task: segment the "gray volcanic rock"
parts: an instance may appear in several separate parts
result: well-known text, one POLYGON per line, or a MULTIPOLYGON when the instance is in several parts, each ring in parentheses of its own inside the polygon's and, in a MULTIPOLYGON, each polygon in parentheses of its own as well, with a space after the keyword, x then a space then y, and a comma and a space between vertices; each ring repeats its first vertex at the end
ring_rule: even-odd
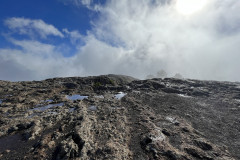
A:
POLYGON ((240 159, 240 83, 211 81, 185 80, 167 78, 163 79, 138 80, 129 76, 117 75, 106 75, 94 77, 74 77, 49 79, 42 81, 16 82, 0 81, 0 159, 51 159, 55 160, 64 159, 92 159, 130 159, 143 160, 147 159, 172 160, 190 160, 194 159, 217 160, 227 160, 240 159))

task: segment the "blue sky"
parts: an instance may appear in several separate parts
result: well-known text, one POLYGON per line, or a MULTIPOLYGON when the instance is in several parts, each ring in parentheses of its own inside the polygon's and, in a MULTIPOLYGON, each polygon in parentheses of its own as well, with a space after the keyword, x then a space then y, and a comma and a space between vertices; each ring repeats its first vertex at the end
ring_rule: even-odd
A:
POLYGON ((155 74, 162 69, 166 71, 170 77, 178 73, 182 74, 185 78, 219 80, 240 81, 240 76, 239 72, 240 64, 239 62, 240 58, 239 48, 240 38, 240 16, 239 11, 240 5, 240 1, 231 0, 130 0, 51 0, 4 0, 0 2, 0 79, 5 80, 17 81, 26 80, 40 80, 53 77, 82 76, 109 74, 124 74, 139 78, 144 78, 150 74, 155 74))
MULTIPOLYGON (((9 18, 15 17, 19 18, 23 18, 35 20, 43 20, 46 24, 50 24, 54 26, 59 30, 65 29, 78 31, 81 35, 86 35, 87 31, 91 29, 91 21, 97 18, 99 12, 94 12, 90 10, 84 5, 76 5, 75 3, 59 0, 49 0, 51 1, 43 0, 44 1, 38 0, 25 0, 21 1, 13 0, 9 0, 5 1, 1 1, 0 10, 0 18, 1 20, 0 27, 2 35, 0 38, 0 47, 17 47, 7 40, 9 34, 13 37, 17 39, 24 39, 28 37, 25 35, 20 35, 9 30, 8 26, 3 23, 9 18)), ((64 56, 69 56, 73 55, 76 50, 74 46, 72 45, 67 37, 59 39, 59 37, 51 36, 47 38, 40 41, 42 41, 57 45, 66 44, 71 48, 71 52, 64 53, 64 56)), ((98 4, 99 4, 99 1, 94 1, 98 4)), ((102 0, 100 4, 105 3, 102 0)))

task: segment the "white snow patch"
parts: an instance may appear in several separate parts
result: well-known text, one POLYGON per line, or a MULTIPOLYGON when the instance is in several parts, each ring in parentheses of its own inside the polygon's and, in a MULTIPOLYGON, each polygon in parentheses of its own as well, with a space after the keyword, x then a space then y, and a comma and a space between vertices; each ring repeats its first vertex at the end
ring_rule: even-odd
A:
POLYGON ((186 98, 191 98, 193 97, 182 94, 178 94, 178 96, 186 98))
POLYGON ((239 85, 234 88, 236 88, 240 89, 240 86, 239 85))
POLYGON ((88 109, 92 111, 97 111, 97 106, 92 105, 92 107, 91 105, 88 109))
MULTIPOLYGON (((31 109, 29 110, 32 111, 44 111, 50 108, 59 106, 63 106, 65 104, 63 103, 59 103, 55 104, 51 104, 44 106, 31 109)), ((38 104, 37 106, 39 106, 38 104)))
POLYGON ((130 86, 126 86, 127 89, 131 89, 131 87, 130 86))
POLYGON ((236 102, 240 103, 240 99, 235 99, 235 101, 238 101, 236 102))
POLYGON ((115 98, 119 100, 125 96, 126 94, 127 93, 119 92, 118 94, 114 95, 115 98))
POLYGON ((88 97, 88 96, 74 95, 69 96, 71 95, 67 95, 67 97, 65 97, 69 100, 73 100, 71 101, 77 100, 81 100, 89 98, 88 97))
POLYGON ((140 93, 142 92, 138 91, 133 91, 133 93, 141 94, 140 93))
POLYGON ((49 102, 50 103, 54 101, 51 99, 49 99, 44 102, 49 102))
POLYGON ((157 127, 157 129, 156 127, 154 132, 150 134, 150 136, 153 142, 159 141, 157 142, 162 141, 163 141, 167 138, 165 136, 161 131, 161 129, 157 127))
POLYGON ((76 108, 71 108, 70 107, 69 112, 74 112, 76 108))
POLYGON ((167 116, 165 119, 168 121, 172 123, 178 123, 177 119, 174 117, 167 116))
POLYGON ((50 115, 54 115, 59 114, 57 112, 51 111, 47 113, 50 115))
POLYGON ((52 103, 54 101, 51 99, 47 99, 49 100, 42 100, 40 101, 41 103, 44 102, 52 103))
POLYGON ((94 98, 104 99, 104 96, 102 95, 93 96, 96 97, 94 98))

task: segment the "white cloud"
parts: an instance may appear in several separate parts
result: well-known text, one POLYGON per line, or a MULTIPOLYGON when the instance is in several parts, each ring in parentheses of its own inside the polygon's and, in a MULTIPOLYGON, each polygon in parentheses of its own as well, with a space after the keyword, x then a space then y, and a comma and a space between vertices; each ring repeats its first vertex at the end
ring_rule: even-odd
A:
MULTIPOLYGON (((101 18, 95 24, 95 28, 94 33, 99 40, 118 46, 120 44, 126 53, 132 53, 126 56, 131 55, 126 59, 122 59, 123 63, 126 68, 122 67, 125 72, 138 77, 143 77, 147 74, 154 73, 163 68, 171 75, 173 75, 178 72, 182 74, 186 77, 202 79, 235 80, 240 80, 240 76, 236 74, 240 65, 237 61, 240 57, 238 53, 238 45, 240 38, 240 22, 240 17, 237 10, 240 2, 232 0, 228 1, 215 0, 208 3, 202 10, 191 15, 182 15, 175 10, 174 1, 161 5, 161 3, 157 6, 150 1, 138 0, 127 1, 127 0, 116 1, 110 0, 101 12, 101 18)), ((118 71, 118 67, 114 70, 118 71)))
POLYGON ((34 20, 26 18, 12 17, 14 18, 9 18, 5 20, 5 25, 7 25, 11 30, 15 31, 20 34, 23 34, 28 35, 32 37, 37 33, 42 37, 40 38, 45 38, 50 35, 58 36, 60 37, 64 37, 64 35, 56 28, 52 25, 48 24, 41 20, 34 20))
POLYGON ((101 1, 95 0, 57 0, 59 1, 66 5, 73 5, 77 7, 82 7, 84 6, 90 10, 95 11, 99 11, 103 8, 102 7, 99 2, 101 1))
POLYGON ((40 42, 36 41, 28 40, 24 40, 18 41, 20 40, 11 39, 11 42, 16 45, 21 47, 25 53, 30 53, 35 56, 37 56, 37 55, 46 57, 47 56, 51 56, 52 53, 54 53, 55 47, 55 46, 48 44, 44 44, 40 42))
POLYGON ((71 43, 76 44, 83 40, 84 38, 84 36, 80 34, 77 30, 69 31, 69 30, 65 28, 64 27, 63 32, 69 36, 71 41, 71 43))
POLYGON ((0 49, 0 79, 5 80, 37 80, 44 79, 48 77, 68 76, 81 75, 82 73, 81 68, 77 68, 72 65, 73 59, 71 58, 66 58, 56 51, 56 46, 54 46, 34 41, 20 41, 12 40, 13 43, 18 45, 22 47, 22 49, 0 49))
POLYGON ((83 5, 90 6, 92 2, 92 0, 81 0, 81 2, 83 5))
MULTIPOLYGON (((0 64, 1 68, 5 66, 13 73, 21 73, 28 76, 29 79, 40 79, 57 76, 80 76, 106 74, 111 73, 131 75, 140 78, 144 78, 149 74, 153 74, 162 69, 166 70, 172 77, 176 73, 181 73, 184 77, 202 79, 207 79, 240 81, 239 69, 240 65, 239 61, 240 57, 239 51, 240 37, 240 17, 238 10, 240 6, 240 2, 233 0, 216 0, 208 1, 204 8, 197 12, 190 15, 184 15, 177 12, 174 1, 168 0, 123 0, 119 1, 109 0, 104 4, 99 11, 99 18, 93 22, 93 29, 89 31, 86 36, 82 36, 77 30, 71 31, 64 29, 63 33, 69 37, 77 45, 79 40, 86 44, 80 47, 77 53, 73 56, 69 58, 62 57, 60 51, 56 46, 33 41, 26 40, 22 41, 12 40, 12 43, 21 47, 21 49, 0 49, 0 64), (47 53, 43 53, 44 49, 47 53)), ((0 68, 0 79, 7 78, 13 80, 19 79, 14 74, 8 75, 0 68)))

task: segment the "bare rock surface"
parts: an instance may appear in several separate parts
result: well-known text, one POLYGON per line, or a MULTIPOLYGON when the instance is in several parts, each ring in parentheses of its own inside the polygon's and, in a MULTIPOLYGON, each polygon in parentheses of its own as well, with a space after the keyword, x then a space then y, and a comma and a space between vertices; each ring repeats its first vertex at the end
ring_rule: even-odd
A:
POLYGON ((0 159, 12 160, 33 159, 66 160, 70 159, 79 160, 117 159, 154 160, 191 160, 195 159, 214 160, 235 160, 240 159, 240 83, 226 82, 171 79, 171 78, 160 79, 140 80, 127 76, 117 75, 104 75, 106 76, 56 78, 39 81, 16 82, 0 81, 0 159))

